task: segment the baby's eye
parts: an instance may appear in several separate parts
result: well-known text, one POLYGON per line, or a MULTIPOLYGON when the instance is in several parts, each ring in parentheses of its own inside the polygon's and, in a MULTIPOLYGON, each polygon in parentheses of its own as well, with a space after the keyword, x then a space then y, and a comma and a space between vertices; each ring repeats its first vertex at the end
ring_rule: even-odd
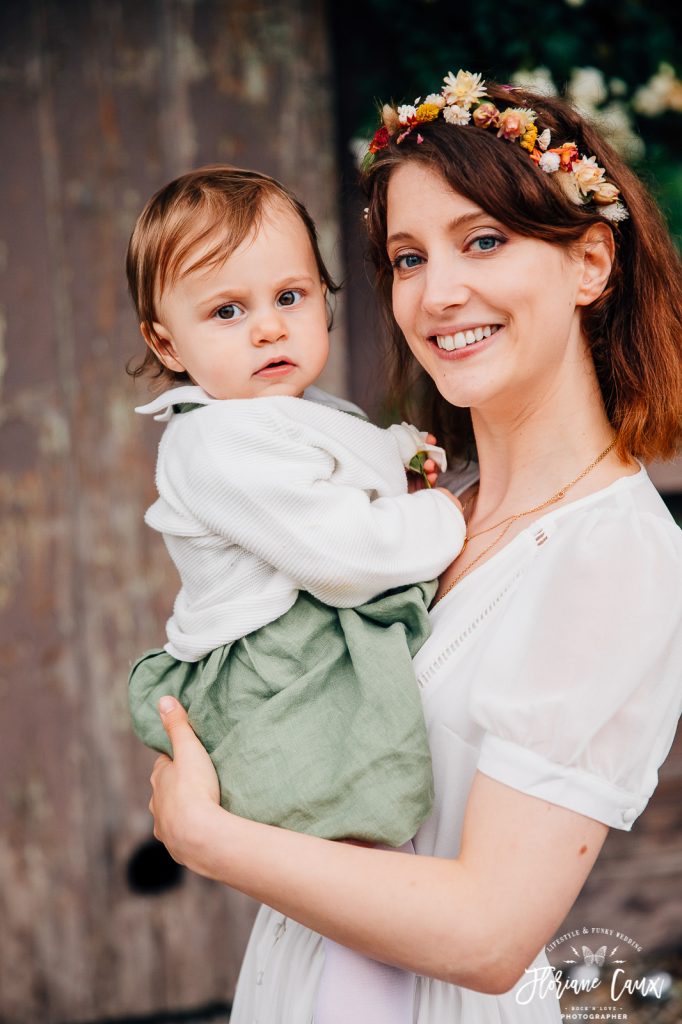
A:
POLYGON ((290 289, 281 293, 277 301, 280 306, 285 307, 291 307, 297 305, 302 300, 303 296, 301 291, 294 289, 290 289))
POLYGON ((214 316, 225 321, 232 321, 238 319, 244 312, 239 306, 234 303, 229 303, 216 310, 214 316))
POLYGON ((489 252, 494 250, 504 244, 504 240, 496 235, 484 235, 472 240, 469 247, 475 252, 489 252))
POLYGON ((408 270, 420 265, 424 262, 422 257, 414 253, 406 253, 395 258, 392 263, 394 269, 408 270))

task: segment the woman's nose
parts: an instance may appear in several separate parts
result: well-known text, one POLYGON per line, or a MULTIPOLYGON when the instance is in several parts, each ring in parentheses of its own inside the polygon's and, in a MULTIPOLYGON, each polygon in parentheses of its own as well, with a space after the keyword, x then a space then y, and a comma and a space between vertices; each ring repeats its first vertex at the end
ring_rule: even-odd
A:
POLYGON ((273 343, 287 338, 288 334, 285 319, 276 309, 269 309, 261 312, 254 317, 251 327, 251 340, 254 345, 273 343))
POLYGON ((422 306, 424 311, 431 316, 439 315, 453 307, 458 307, 466 303, 470 296, 470 288, 459 269, 451 262, 430 260, 426 267, 426 272, 424 276, 424 288, 422 294, 422 306))

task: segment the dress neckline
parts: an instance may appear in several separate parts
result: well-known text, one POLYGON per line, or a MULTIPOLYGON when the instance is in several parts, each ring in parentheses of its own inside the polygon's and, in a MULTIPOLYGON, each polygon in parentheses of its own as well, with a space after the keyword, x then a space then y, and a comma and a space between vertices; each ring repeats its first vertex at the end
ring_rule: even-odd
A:
POLYGON ((499 565, 510 552, 514 552, 523 545, 536 547, 535 537, 545 524, 550 524, 566 515, 597 502, 615 492, 628 489, 649 479, 647 471, 643 463, 637 459, 640 468, 637 472, 623 475, 604 487, 567 503, 559 508, 552 509, 539 518, 530 523, 499 551, 481 565, 476 567, 436 603, 430 614, 435 617, 439 614, 440 609, 448 603, 453 594, 462 593, 462 589, 468 589, 468 581, 477 580, 485 576, 485 570, 492 565, 499 565))

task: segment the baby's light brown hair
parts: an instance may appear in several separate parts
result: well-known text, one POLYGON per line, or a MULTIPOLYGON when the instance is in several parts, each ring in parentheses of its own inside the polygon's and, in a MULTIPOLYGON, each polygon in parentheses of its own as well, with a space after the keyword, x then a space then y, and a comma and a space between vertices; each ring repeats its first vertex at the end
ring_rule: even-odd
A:
MULTIPOLYGON (((279 204, 299 215, 307 232, 321 280, 330 296, 339 291, 321 257, 315 225, 306 208, 284 185, 268 175, 227 165, 214 165, 193 170, 170 182, 151 197, 138 217, 128 246, 126 268, 129 289, 141 324, 152 342, 158 341, 153 322, 158 321, 157 304, 165 289, 187 273, 218 264, 227 259, 252 231, 257 231, 267 205, 279 204), (212 240, 216 242, 192 262, 192 252, 212 240)), ((187 373, 170 370, 163 365, 150 346, 142 359, 128 363, 127 372, 135 378, 149 375, 162 387, 190 380, 187 373)))

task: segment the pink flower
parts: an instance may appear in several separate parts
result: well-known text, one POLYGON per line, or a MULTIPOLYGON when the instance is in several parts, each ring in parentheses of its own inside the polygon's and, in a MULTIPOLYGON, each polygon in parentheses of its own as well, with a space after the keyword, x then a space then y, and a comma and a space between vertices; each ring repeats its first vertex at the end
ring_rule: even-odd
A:
POLYGON ((499 114, 498 123, 499 127, 498 136, 512 141, 523 136, 529 126, 534 123, 536 115, 534 111, 522 108, 509 108, 499 114))
POLYGON ((480 128, 498 127, 499 111, 493 103, 487 102, 478 106, 473 112, 472 116, 474 124, 480 128))

